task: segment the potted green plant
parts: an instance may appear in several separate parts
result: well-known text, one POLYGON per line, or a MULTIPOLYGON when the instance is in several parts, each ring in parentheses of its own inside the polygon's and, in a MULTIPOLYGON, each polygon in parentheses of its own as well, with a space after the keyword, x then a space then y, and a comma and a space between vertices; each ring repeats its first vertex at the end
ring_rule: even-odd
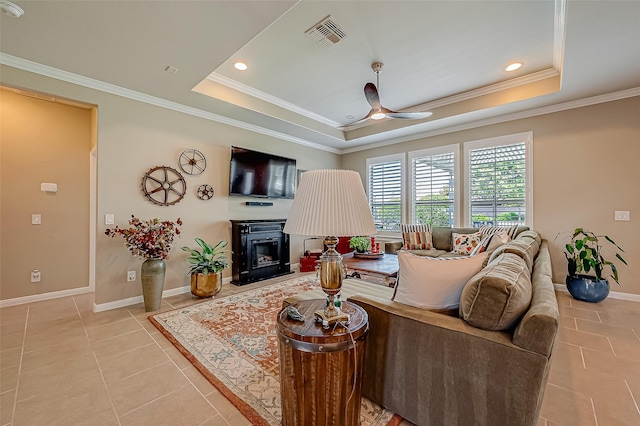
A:
POLYGON ((609 293, 609 283, 603 276, 607 267, 611 273, 610 277, 620 286, 617 266, 611 261, 604 258, 603 251, 605 243, 614 248, 616 258, 626 266, 628 264, 618 251, 623 252, 625 251, 608 236, 600 236, 582 228, 575 228, 570 241, 564 245, 564 253, 568 263, 568 275, 566 281, 568 291, 575 299, 596 303, 605 299, 609 293), (602 238, 606 241, 603 245, 601 242, 602 238))
POLYGON ((223 240, 212 246, 199 238, 194 238, 201 250, 186 247, 182 247, 182 250, 187 252, 191 255, 186 259, 190 266, 188 273, 191 277, 191 293, 198 297, 211 297, 218 293, 222 287, 222 273, 223 269, 228 267, 228 261, 225 248, 229 243, 223 240))
POLYGON ((370 245, 370 240, 368 237, 360 236, 355 236, 350 239, 349 243, 349 247, 356 250, 359 253, 364 253, 369 249, 370 245))

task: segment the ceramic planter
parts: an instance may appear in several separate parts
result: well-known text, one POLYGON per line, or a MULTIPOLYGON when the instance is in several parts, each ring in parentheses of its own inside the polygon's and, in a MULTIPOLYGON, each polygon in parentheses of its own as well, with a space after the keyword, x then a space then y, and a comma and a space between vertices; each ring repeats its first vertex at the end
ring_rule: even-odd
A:
POLYGON ((579 275, 574 276, 567 276, 566 281, 567 288, 569 292, 575 299, 592 303, 596 303, 605 299, 609 293, 609 282, 605 279, 598 281, 593 276, 579 275))
POLYGON ((212 297, 220 291, 222 287, 222 272, 217 273, 210 273, 206 275, 201 273, 196 273, 191 275, 191 292, 194 296, 202 298, 212 297))

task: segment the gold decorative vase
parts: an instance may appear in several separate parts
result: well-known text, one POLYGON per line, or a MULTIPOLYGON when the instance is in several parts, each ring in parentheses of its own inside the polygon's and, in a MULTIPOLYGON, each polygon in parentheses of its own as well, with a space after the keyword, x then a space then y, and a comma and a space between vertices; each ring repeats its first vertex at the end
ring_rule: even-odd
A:
POLYGON ((212 273, 206 274, 199 273, 191 275, 191 292, 195 297, 205 298, 214 296, 222 289, 222 272, 217 273, 212 273))
POLYGON ((164 259, 146 259, 141 266, 141 277, 145 310, 147 312, 156 311, 160 309, 162 298, 163 288, 165 279, 166 265, 164 259))

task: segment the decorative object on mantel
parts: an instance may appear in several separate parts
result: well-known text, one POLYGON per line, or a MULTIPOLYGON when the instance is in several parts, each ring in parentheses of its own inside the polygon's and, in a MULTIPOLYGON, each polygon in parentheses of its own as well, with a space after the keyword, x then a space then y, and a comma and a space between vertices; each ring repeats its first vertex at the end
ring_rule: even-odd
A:
POLYGON ((179 217, 175 223, 171 221, 162 221, 157 218, 143 221, 132 215, 127 229, 117 227, 105 229, 105 235, 112 237, 119 235, 123 237, 125 245, 133 255, 145 259, 141 267, 141 277, 145 310, 148 312, 160 309, 166 269, 165 261, 173 244, 174 237, 180 234, 179 226, 183 224, 179 217))
POLYGON ((321 287, 328 296, 329 302, 324 310, 315 311, 315 315, 322 320, 323 327, 329 327, 331 323, 350 320, 348 316, 335 307, 334 298, 340 293, 346 270, 342 262, 342 256, 334 249, 338 243, 338 235, 371 235, 377 232, 359 173, 351 170, 311 170, 304 173, 297 190, 283 232, 290 234, 310 236, 326 236, 324 243, 327 249, 319 258, 320 267, 319 272, 321 287))
POLYGON ((201 200, 208 200, 212 198, 214 194, 214 190, 211 185, 205 184, 204 184, 197 188, 197 197, 201 200))
POLYGON ((211 297, 217 294, 222 288, 222 271, 229 266, 224 248, 229 244, 223 240, 212 246, 199 238, 195 238, 196 242, 201 249, 201 251, 187 247, 182 247, 182 250, 187 252, 191 255, 186 259, 190 266, 189 273, 191 276, 191 293, 195 296, 203 298, 211 297))
POLYGON ((200 151, 193 149, 187 149, 180 154, 179 161, 179 165, 182 171, 190 175, 199 175, 203 173, 206 167, 206 159, 204 155, 200 151))
POLYGON ((146 172, 142 179, 142 191, 149 200, 155 204, 163 206, 173 205, 182 200, 186 192, 186 182, 183 176, 176 170, 167 166, 158 166, 152 168, 146 172))
MULTIPOLYGON (((605 299, 609 293, 609 282, 603 276, 604 269, 608 266, 611 271, 610 277, 620 286, 617 267, 612 262, 605 259, 602 253, 604 246, 598 238, 603 238, 618 251, 625 252, 608 236, 597 236, 593 232, 577 227, 572 234, 570 242, 565 245, 564 252, 568 262, 568 275, 566 279, 567 290, 576 299, 588 302, 596 303, 605 299), (596 276, 588 275, 591 271, 596 276)), ((626 261, 617 251, 614 256, 626 266, 626 261)), ((557 234, 556 239, 560 235, 568 233, 557 234)))

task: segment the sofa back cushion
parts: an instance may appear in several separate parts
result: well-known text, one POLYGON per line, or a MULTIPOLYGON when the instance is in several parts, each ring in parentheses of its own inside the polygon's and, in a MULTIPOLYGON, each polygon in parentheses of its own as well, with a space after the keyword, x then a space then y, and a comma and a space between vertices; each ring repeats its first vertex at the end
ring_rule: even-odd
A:
POLYGON ((530 273, 527 264, 520 256, 510 253, 503 253, 476 275, 472 277, 462 290, 459 309, 461 318, 477 328, 488 330, 507 330, 514 326, 520 318, 527 310, 531 302, 532 294, 530 273))
POLYGON ((489 259, 489 264, 504 253, 510 253, 518 255, 525 261, 530 274, 532 271, 534 261, 539 251, 540 246, 538 240, 530 237, 524 236, 525 237, 517 236, 519 237, 497 248, 491 255, 489 259))
POLYGON ((513 343, 524 348, 541 354, 548 357, 552 351, 558 329, 559 313, 552 277, 551 261, 547 241, 542 241, 539 253, 536 259, 532 276, 532 300, 531 305, 514 332, 513 343))
POLYGON ((398 253, 399 270, 395 293, 393 297, 394 301, 415 307, 434 310, 441 310, 456 309, 459 305, 462 289, 469 279, 481 270, 486 254, 447 259, 418 256, 403 250, 398 253))
POLYGON ((477 228, 460 228, 438 227, 432 227, 432 237, 433 245, 435 249, 443 250, 449 252, 451 252, 453 248, 453 240, 452 236, 453 232, 461 234, 472 234, 479 231, 477 228))
POLYGON ((413 224, 401 224, 401 231, 403 239, 403 249, 410 250, 429 250, 433 249, 431 224, 421 224, 417 225, 413 224))

